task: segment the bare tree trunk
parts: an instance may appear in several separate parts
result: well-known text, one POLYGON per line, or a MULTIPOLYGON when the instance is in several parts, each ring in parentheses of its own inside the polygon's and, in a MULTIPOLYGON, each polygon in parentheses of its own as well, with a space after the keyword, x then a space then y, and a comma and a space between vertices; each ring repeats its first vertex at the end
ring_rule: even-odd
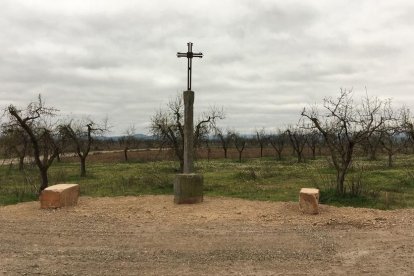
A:
POLYGON ((375 149, 371 149, 370 148, 369 153, 368 159, 371 161, 376 161, 377 159, 377 150, 375 149))
POLYGON ((239 154, 239 161, 241 164, 242 160, 242 153, 245 148, 246 144, 246 141, 238 134, 235 133, 233 134, 234 144, 239 154))
POLYGON ((80 157, 80 175, 81 177, 85 177, 86 175, 86 157, 87 156, 83 157, 84 156, 80 157))
POLYGON ((388 167, 391 167, 389 168, 393 167, 393 155, 390 151, 388 154, 388 167))
POLYGON ((41 185, 39 189, 39 194, 46 188, 48 187, 48 179, 47 168, 40 168, 41 181, 41 185))
POLYGON ((345 194, 344 184, 345 180, 346 170, 341 170, 337 172, 337 188, 336 192, 341 195, 345 194))
POLYGON ((126 148, 128 147, 124 148, 124 158, 127 163, 128 159, 128 148, 126 148))
POLYGON ((274 149, 276 153, 276 156, 277 160, 280 160, 278 161, 282 160, 282 154, 283 148, 281 148, 279 149, 276 145, 272 144, 271 144, 274 149))
POLYGON ((287 130, 288 136, 290 140, 293 151, 293 154, 296 154, 297 156, 298 163, 300 163, 304 161, 304 157, 303 152, 304 146, 307 142, 307 138, 301 133, 294 132, 293 134, 290 130, 287 130))
POLYGON ((219 136, 222 146, 224 153, 224 158, 227 159, 227 155, 228 145, 226 141, 222 135, 220 136, 219 136))
POLYGON ((24 158, 25 158, 24 156, 20 156, 19 159, 19 168, 18 166, 19 171, 22 171, 24 168, 24 158))
POLYGON ((315 160, 316 158, 316 147, 313 147, 311 148, 312 152, 312 159, 315 160))
POLYGON ((181 174, 182 173, 184 172, 184 159, 183 148, 179 148, 178 146, 174 146, 176 147, 174 151, 176 156, 179 161, 180 169, 179 168, 181 174))

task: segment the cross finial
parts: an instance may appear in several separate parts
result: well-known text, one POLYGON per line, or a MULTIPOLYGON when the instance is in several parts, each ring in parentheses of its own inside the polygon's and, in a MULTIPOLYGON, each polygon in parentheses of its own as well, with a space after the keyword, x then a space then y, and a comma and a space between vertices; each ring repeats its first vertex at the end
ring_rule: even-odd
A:
POLYGON ((191 91, 191 87, 192 69, 192 59, 193 57, 197 57, 202 58, 204 54, 200 53, 193 53, 192 51, 192 47, 193 43, 192 42, 188 42, 187 45, 188 45, 188 49, 187 53, 183 53, 177 52, 177 57, 187 57, 188 61, 188 71, 187 86, 187 90, 190 91, 191 91))

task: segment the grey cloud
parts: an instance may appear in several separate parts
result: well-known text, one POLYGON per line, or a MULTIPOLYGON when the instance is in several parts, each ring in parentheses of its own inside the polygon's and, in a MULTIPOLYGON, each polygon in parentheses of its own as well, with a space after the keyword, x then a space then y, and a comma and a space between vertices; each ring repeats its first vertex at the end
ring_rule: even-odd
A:
POLYGON ((396 96, 396 102, 406 99, 414 86, 412 79, 414 68, 408 61, 414 58, 412 49, 414 41, 409 35, 412 25, 409 2, 399 1, 391 3, 387 1, 367 2, 364 6, 347 1, 219 1, 104 1, 91 2, 92 10, 87 2, 77 1, 58 4, 53 1, 25 2, 7 1, 0 12, 0 105, 12 103, 25 105, 40 92, 48 102, 61 110, 63 114, 78 114, 104 117, 107 113, 114 126, 113 133, 120 133, 133 122, 139 131, 146 131, 150 117, 171 98, 186 88, 186 61, 175 57, 176 51, 185 51, 187 41, 194 41, 194 50, 204 52, 204 59, 194 61, 193 87, 196 91, 196 113, 201 113, 212 105, 225 107, 228 119, 223 123, 246 132, 255 127, 273 127, 297 121, 302 107, 322 100, 324 96, 335 95, 340 87, 353 87, 362 94, 366 85, 373 95, 396 96), (375 9, 375 16, 369 13, 375 9))

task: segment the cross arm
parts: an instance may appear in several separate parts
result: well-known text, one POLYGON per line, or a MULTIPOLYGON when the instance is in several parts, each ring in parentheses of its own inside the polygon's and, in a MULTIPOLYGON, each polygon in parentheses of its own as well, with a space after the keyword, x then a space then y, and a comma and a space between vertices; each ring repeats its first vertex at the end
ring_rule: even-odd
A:
POLYGON ((177 57, 185 57, 190 58, 197 57, 202 58, 203 56, 203 54, 201 53, 197 53, 189 52, 185 53, 177 52, 177 57))
POLYGON ((193 57, 197 57, 202 58, 203 56, 203 54, 201 53, 193 53, 193 57))

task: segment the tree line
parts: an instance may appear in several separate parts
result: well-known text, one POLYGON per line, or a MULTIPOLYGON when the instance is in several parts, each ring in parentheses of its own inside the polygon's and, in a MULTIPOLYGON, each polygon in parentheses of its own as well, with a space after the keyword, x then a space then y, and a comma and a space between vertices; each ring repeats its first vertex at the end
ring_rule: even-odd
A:
MULTIPOLYGON (((368 156, 369 160, 375 160, 379 151, 385 152, 388 157, 388 166, 392 168, 396 153, 413 147, 414 135, 414 125, 408 108, 402 107, 398 109, 393 108, 390 100, 382 100, 378 98, 366 96, 356 101, 353 98, 352 90, 341 89, 338 97, 334 98, 330 97, 324 99, 322 105, 304 108, 297 124, 278 129, 268 134, 264 128, 255 131, 254 135, 247 136, 231 129, 224 129, 218 126, 217 122, 224 118, 224 113, 214 109, 202 115, 196 126, 194 134, 194 149, 205 146, 209 151, 212 143, 222 147, 224 159, 228 157, 228 151, 231 146, 237 150, 240 163, 243 152, 249 144, 260 148, 260 157, 262 157, 264 148, 272 147, 278 160, 282 159, 283 153, 289 145, 298 162, 305 162, 305 157, 304 153, 305 147, 311 151, 311 160, 316 158, 317 152, 321 153, 322 149, 326 150, 330 162, 336 170, 336 192, 342 196, 345 192, 345 180, 355 158, 355 152, 359 151, 368 156)), ((176 157, 182 166, 183 152, 183 106, 181 100, 178 98, 168 104, 167 109, 159 111, 151 120, 151 132, 163 145, 174 149, 176 157)))
POLYGON ((11 157, 17 156, 19 160, 19 169, 23 170, 25 158, 31 155, 39 171, 41 182, 39 188, 39 193, 44 189, 48 187, 48 170, 53 163, 55 159, 59 159, 61 154, 68 151, 73 152, 78 156, 80 163, 80 176, 86 176, 86 160, 96 136, 106 132, 106 124, 99 125, 90 119, 80 120, 71 119, 65 120, 55 120, 58 110, 52 107, 47 107, 39 94, 38 100, 30 103, 27 107, 20 109, 13 105, 9 105, 5 110, 4 115, 2 119, 0 139, 3 151, 3 155, 11 157))
MULTIPOLYGON (((212 147, 222 148, 224 158, 228 158, 228 149, 233 148, 238 152, 238 159, 241 163, 244 150, 252 146, 260 149, 260 158, 264 153, 264 149, 273 148, 276 159, 280 160, 289 146, 298 162, 304 162, 306 158, 314 159, 324 150, 336 171, 336 190, 338 194, 345 194, 344 183, 355 156, 355 152, 361 152, 374 161, 379 151, 385 152, 388 157, 388 166, 392 167, 396 154, 412 146, 414 138, 414 126, 408 108, 393 109, 390 100, 365 97, 355 102, 350 90, 341 89, 338 98, 325 98, 320 106, 313 106, 304 108, 297 124, 277 129, 271 132, 257 128, 251 136, 243 135, 233 129, 225 129, 219 126, 219 122, 226 118, 223 109, 213 108, 200 115, 194 126, 194 149, 206 148, 210 152, 212 147), (312 154, 308 157, 304 153, 305 148, 312 154)), ((98 138, 108 131, 107 121, 98 124, 90 119, 56 119, 58 110, 51 107, 46 107, 40 95, 36 101, 21 110, 12 104, 7 107, 2 118, 0 139, 3 155, 18 158, 19 169, 23 169, 25 157, 31 156, 39 171, 41 181, 39 192, 48 186, 48 170, 56 158, 58 162, 62 153, 69 152, 76 154, 79 160, 80 176, 86 176, 86 160, 94 144, 105 143, 117 143, 122 148, 125 161, 128 161, 128 151, 138 145, 135 128, 133 125, 127 128, 124 135, 115 142, 111 139, 103 140, 98 138)), ((173 152, 180 165, 180 172, 183 167, 183 141, 184 137, 183 126, 183 103, 181 97, 176 97, 167 104, 166 108, 158 110, 150 119, 149 131, 153 138, 148 143, 148 147, 168 148, 173 152)))

